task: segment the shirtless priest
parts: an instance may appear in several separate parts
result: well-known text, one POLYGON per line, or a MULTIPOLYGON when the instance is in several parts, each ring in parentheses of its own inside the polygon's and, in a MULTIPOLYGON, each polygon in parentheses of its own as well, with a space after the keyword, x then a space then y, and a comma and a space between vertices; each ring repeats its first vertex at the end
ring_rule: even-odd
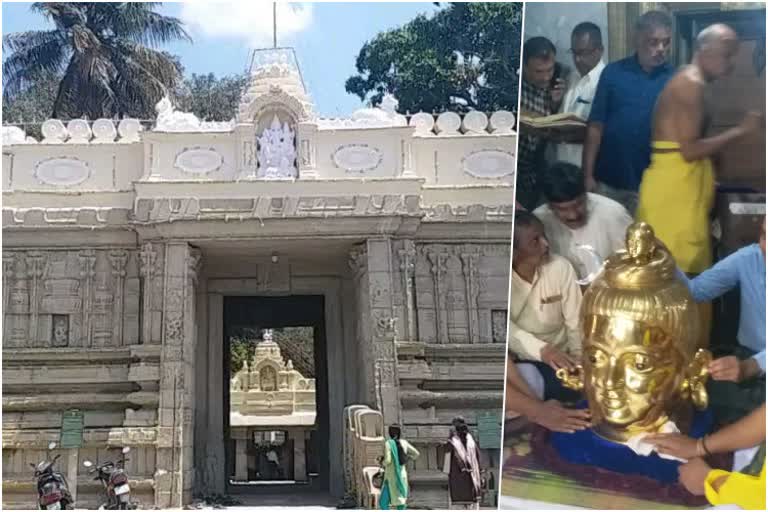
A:
POLYGON ((738 36, 729 26, 716 24, 703 29, 696 38, 694 55, 691 64, 684 67, 668 82, 657 101, 652 128, 652 157, 641 183, 637 220, 644 221, 653 226, 657 236, 668 247, 681 269, 688 274, 699 274, 711 266, 709 215, 714 199, 714 173, 710 159, 728 145, 750 134, 764 128, 764 115, 749 111, 739 125, 712 136, 705 137, 705 92, 708 84, 731 73, 739 46, 738 36))

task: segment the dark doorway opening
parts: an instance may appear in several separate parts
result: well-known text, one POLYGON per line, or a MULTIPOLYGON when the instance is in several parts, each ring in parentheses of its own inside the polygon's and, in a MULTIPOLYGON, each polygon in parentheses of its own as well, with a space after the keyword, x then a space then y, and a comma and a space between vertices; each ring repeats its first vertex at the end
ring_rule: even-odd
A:
POLYGON ((327 492, 329 488, 329 426, 327 346, 323 296, 232 296, 224 298, 224 397, 224 423, 228 492, 259 489, 268 492, 290 485, 317 492, 327 492))

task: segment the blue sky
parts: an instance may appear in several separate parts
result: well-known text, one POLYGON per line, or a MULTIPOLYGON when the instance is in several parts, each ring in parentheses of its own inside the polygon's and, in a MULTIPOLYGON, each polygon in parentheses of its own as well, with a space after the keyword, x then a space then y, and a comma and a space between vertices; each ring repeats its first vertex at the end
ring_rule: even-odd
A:
MULTIPOLYGON (((317 112, 323 116, 340 116, 349 114, 362 105, 358 98, 345 92, 344 81, 355 72, 355 59, 364 42, 373 38, 378 32, 402 25, 420 13, 433 13, 437 8, 431 3, 348 3, 278 4, 278 46, 294 46, 306 85, 314 101, 317 112)), ((253 48, 271 46, 272 36, 272 3, 263 1, 164 3, 159 10, 164 14, 181 17, 195 42, 168 45, 165 49, 180 56, 187 74, 214 72, 217 76, 243 72, 248 62, 249 51, 253 48)), ((50 28, 45 19, 29 10, 30 4, 2 2, 2 33, 50 28)))

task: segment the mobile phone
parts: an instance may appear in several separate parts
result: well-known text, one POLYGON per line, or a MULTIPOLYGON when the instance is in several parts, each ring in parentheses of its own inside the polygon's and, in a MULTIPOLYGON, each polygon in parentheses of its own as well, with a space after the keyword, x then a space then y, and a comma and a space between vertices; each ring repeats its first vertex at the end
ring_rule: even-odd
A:
POLYGON ((553 75, 550 81, 550 88, 554 88, 557 84, 558 81, 561 77, 563 71, 562 66, 559 62, 555 62, 554 68, 553 75))

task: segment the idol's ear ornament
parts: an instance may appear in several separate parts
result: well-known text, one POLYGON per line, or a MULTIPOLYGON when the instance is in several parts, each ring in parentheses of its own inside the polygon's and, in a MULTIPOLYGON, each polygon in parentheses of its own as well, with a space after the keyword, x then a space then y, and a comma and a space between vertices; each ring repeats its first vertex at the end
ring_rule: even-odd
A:
POLYGON ((690 399, 698 410, 702 410, 708 408, 708 395, 706 389, 706 383, 709 376, 709 372, 708 367, 712 360, 712 355, 710 351, 705 349, 699 349, 696 353, 686 369, 686 376, 681 384, 681 395, 683 399, 690 399))
POLYGON ((574 369, 570 370, 566 368, 561 368, 556 371, 556 377, 560 380, 564 387, 574 390, 579 391, 584 388, 584 377, 582 365, 578 365, 574 369))

